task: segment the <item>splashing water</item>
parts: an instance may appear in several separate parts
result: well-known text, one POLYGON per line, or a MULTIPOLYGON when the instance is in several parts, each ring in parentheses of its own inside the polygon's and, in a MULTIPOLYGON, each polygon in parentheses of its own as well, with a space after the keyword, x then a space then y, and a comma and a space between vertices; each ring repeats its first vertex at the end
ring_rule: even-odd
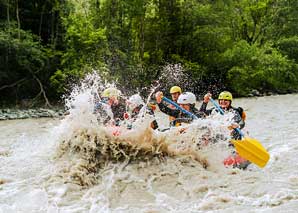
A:
POLYGON ((175 85, 180 86, 184 88, 190 88, 191 86, 191 82, 188 80, 189 78, 185 72, 185 71, 181 64, 169 64, 165 66, 164 66, 162 70, 161 71, 160 77, 158 81, 161 87, 162 86, 164 88, 168 88, 173 86, 175 85))
MULTIPOLYGON (((97 92, 102 90, 106 87, 95 73, 87 76, 80 86, 75 87, 66 103, 69 113, 61 123, 55 132, 59 132, 61 142, 58 149, 56 158, 58 162, 65 162, 60 166, 65 180, 85 186, 99 184, 101 171, 119 164, 124 163, 124 164, 157 161, 162 163, 167 157, 180 156, 190 156, 205 168, 211 167, 208 158, 208 152, 213 152, 215 149, 222 153, 223 144, 227 143, 228 131, 223 127, 228 124, 216 122, 212 119, 198 120, 189 125, 177 128, 173 128, 166 132, 161 132, 151 129, 150 124, 154 118, 151 115, 141 112, 137 119, 133 121, 133 127, 130 131, 127 128, 128 121, 123 121, 119 127, 103 125, 102 119, 94 111, 95 103, 100 97, 97 92), (207 147, 208 140, 211 142, 207 147)), ((218 163, 222 166, 221 162, 223 158, 221 153, 222 158, 211 161, 218 163)), ((149 95, 148 101, 157 87, 155 85, 149 95)))
MULTIPOLYGON (((207 212, 250 212, 296 212, 298 196, 298 173, 293 166, 297 160, 297 124, 296 119, 298 103, 297 95, 274 96, 251 99, 235 99, 234 105, 244 106, 249 116, 247 124, 255 138, 259 139, 272 155, 266 168, 260 169, 252 165, 245 171, 224 167, 222 163, 227 148, 225 139, 220 138, 226 135, 226 123, 221 116, 193 122, 186 131, 179 132, 180 128, 173 128, 165 132, 161 132, 147 128, 150 118, 137 119, 134 129, 118 128, 121 134, 115 137, 110 130, 114 127, 108 127, 96 122, 88 122, 93 115, 87 116, 73 106, 78 114, 69 114, 62 120, 54 119, 35 119, 7 121, 0 122, 0 138, 2 142, 0 152, 0 212, 207 212), (206 146, 204 136, 212 135, 216 142, 210 141, 206 146)), ((80 104, 79 99, 88 100, 93 97, 90 93, 83 96, 83 90, 72 98, 80 104)), ((156 111, 155 116, 159 123, 163 121, 167 126, 167 117, 156 111)))
MULTIPOLYGON (((133 122, 132 129, 128 130, 126 120, 118 127, 104 124, 101 114, 94 113, 94 108, 100 99, 100 92, 111 85, 101 83, 101 79, 94 73, 85 78, 80 85, 76 86, 66 100, 66 106, 69 112, 52 133, 52 141, 43 146, 45 157, 52 154, 46 151, 48 147, 56 147, 53 163, 48 169, 42 169, 41 176, 44 188, 40 190, 34 190, 30 195, 32 201, 40 202, 41 207, 36 205, 31 208, 31 204, 26 205, 16 204, 27 210, 50 209, 44 206, 51 204, 51 209, 58 209, 62 211, 75 211, 108 212, 112 209, 116 212, 145 210, 157 210, 162 208, 168 211, 180 211, 187 209, 187 205, 180 205, 181 200, 195 202, 197 197, 211 188, 201 185, 211 173, 227 174, 221 161, 230 153, 227 149, 227 143, 228 133, 226 120, 217 121, 213 119, 197 120, 192 123, 163 132, 151 129, 150 124, 154 118, 146 113, 142 116, 138 116, 133 122), (199 178, 201 183, 193 186, 194 178, 199 178), (170 184, 164 184, 165 180, 170 181, 170 184), (179 191, 183 191, 182 198, 179 191)), ((154 116, 161 123, 168 119, 157 111, 154 116)), ((36 164, 34 168, 35 173, 48 162, 43 160, 41 165, 36 164)), ((201 208, 194 204, 191 208, 201 208)), ((25 196, 19 202, 24 203, 25 196)), ((30 163, 30 159, 23 163, 30 163)), ((35 150, 35 154, 41 154, 35 150)))
POLYGON ((169 64, 165 66, 164 66, 161 72, 161 74, 159 80, 160 83, 163 88, 168 88, 168 89, 173 86, 176 85, 181 87, 183 91, 189 91, 195 93, 200 93, 203 91, 198 91, 200 87, 201 83, 200 84, 201 79, 194 79, 181 64, 169 64))

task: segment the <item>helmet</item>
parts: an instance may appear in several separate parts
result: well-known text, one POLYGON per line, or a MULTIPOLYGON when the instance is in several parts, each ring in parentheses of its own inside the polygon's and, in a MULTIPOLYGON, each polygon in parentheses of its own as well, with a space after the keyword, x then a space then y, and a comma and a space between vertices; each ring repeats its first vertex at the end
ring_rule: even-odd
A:
POLYGON ((128 100, 128 104, 130 104, 135 106, 144 105, 144 101, 143 100, 139 94, 135 94, 131 96, 128 100))
POLYGON ((218 97, 219 100, 224 99, 224 100, 228 100, 232 101, 233 98, 231 93, 227 91, 224 91, 220 93, 218 97))
POLYGON ((179 97, 177 101, 178 104, 195 104, 196 100, 196 98, 194 94, 190 92, 186 92, 182 93, 179 97))
POLYGON ((175 86, 171 87, 170 91, 171 95, 173 93, 178 93, 176 92, 182 93, 182 89, 178 86, 175 86))
POLYGON ((102 92, 101 96, 104 98, 106 98, 117 97, 121 95, 121 91, 115 88, 111 87, 106 89, 102 92))

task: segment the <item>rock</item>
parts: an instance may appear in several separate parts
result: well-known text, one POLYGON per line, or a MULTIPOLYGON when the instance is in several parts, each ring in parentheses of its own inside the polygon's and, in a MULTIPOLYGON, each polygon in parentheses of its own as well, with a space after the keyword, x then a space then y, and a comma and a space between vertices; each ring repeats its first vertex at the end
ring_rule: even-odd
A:
POLYGON ((275 93, 270 91, 271 92, 267 92, 266 95, 268 96, 277 95, 275 93))
POLYGON ((57 113, 53 110, 50 109, 47 111, 50 117, 54 117, 56 114, 57 113))
POLYGON ((38 118, 41 117, 37 114, 31 114, 31 118, 38 118))
POLYGON ((31 117, 27 114, 29 113, 23 112, 19 114, 19 118, 22 119, 30 118, 31 117))
POLYGON ((5 113, 10 113, 10 110, 8 109, 3 109, 2 112, 5 113))
POLYGON ((250 94, 254 96, 261 96, 260 92, 259 91, 254 89, 255 90, 252 90, 250 94))
POLYGON ((13 119, 18 119, 19 118, 18 114, 10 114, 9 116, 8 114, 8 119, 12 120, 13 119))
POLYGON ((0 109, 0 120, 15 119, 37 118, 44 117, 59 117, 64 115, 65 110, 61 109, 62 108, 50 109, 40 108, 38 109, 0 109))
POLYGON ((58 112, 58 116, 63 116, 64 114, 64 112, 60 110, 58 112))

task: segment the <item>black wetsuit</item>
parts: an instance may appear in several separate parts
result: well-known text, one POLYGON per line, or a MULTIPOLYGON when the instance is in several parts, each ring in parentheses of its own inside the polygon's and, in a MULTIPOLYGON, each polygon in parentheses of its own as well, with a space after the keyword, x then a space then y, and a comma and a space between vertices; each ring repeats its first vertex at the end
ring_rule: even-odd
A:
POLYGON ((111 105, 111 106, 105 103, 97 103, 94 110, 94 113, 98 114, 102 119, 103 117, 103 123, 105 124, 109 122, 112 118, 108 115, 106 110, 103 108, 108 107, 110 107, 112 114, 113 112, 113 117, 114 123, 116 126, 120 125, 120 121, 124 120, 124 115, 126 111, 126 106, 124 101, 122 100, 120 100, 117 105, 111 105))
POLYGON ((111 106, 111 110, 113 114, 115 123, 116 126, 120 125, 120 123, 123 119, 124 121, 124 114, 126 111, 126 106, 124 104, 118 103, 120 104, 114 105, 111 106))
MULTIPOLYGON (((182 112, 178 109, 172 109, 164 104, 163 102, 162 102, 158 104, 160 110, 166 114, 170 116, 172 116, 176 118, 176 119, 171 122, 170 125, 171 126, 175 126, 179 123, 189 123, 193 121, 194 117, 191 116, 182 112)), ((199 118, 201 118, 203 114, 198 109, 193 106, 195 105, 191 105, 190 112, 191 113, 199 118)))

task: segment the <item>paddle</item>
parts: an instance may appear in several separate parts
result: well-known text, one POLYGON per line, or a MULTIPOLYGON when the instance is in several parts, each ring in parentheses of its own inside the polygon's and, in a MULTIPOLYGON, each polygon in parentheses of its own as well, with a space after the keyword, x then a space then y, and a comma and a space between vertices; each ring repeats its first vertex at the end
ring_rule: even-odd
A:
POLYGON ((165 97, 162 97, 162 100, 170 104, 171 104, 181 111, 185 114, 186 114, 195 119, 198 119, 198 117, 190 112, 181 107, 175 102, 165 97))
MULTIPOLYGON (((243 133, 239 128, 235 128, 235 132, 236 131, 243 137, 242 140, 231 140, 231 141, 235 146, 237 152, 240 156, 262 168, 266 165, 270 157, 269 153, 266 150, 257 139, 250 138, 246 136, 245 138, 243 133)), ((224 115, 224 112, 217 102, 210 97, 210 100, 217 109, 219 110, 220 114, 224 115)))

